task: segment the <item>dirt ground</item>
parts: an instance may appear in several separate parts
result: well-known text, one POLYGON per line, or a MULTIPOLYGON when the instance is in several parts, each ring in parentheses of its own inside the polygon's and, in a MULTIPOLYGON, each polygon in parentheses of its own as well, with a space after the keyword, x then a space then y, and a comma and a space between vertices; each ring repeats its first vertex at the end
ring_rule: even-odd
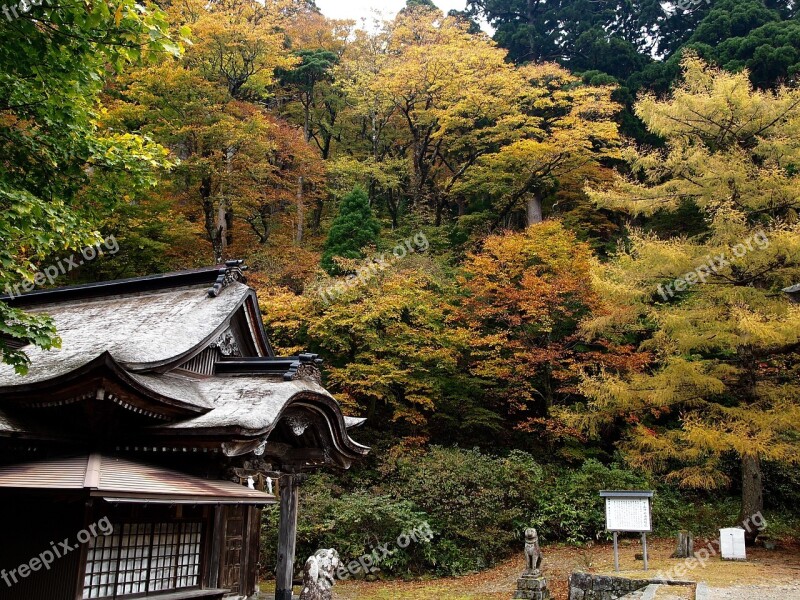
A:
MULTIPOLYGON (((521 551, 520 556, 487 571, 462 577, 410 582, 387 581, 369 582, 351 581, 336 584, 334 600, 508 600, 513 596, 517 578, 525 566, 521 551)), ((748 549, 748 560, 744 562, 721 561, 718 556, 711 556, 704 566, 697 564, 676 579, 707 582, 711 587, 796 585, 800 578, 800 546, 784 546, 775 551, 768 551, 761 548, 748 549)), ((613 551, 610 545, 604 544, 586 548, 551 546, 543 548, 544 559, 543 568, 555 600, 567 600, 567 578, 572 571, 581 570, 599 573, 613 573, 613 551)), ((642 550, 638 540, 620 540, 620 574, 627 577, 640 578, 655 577, 659 571, 668 573, 685 562, 669 558, 675 547, 674 539, 648 540, 649 572, 642 571, 642 562, 635 560, 634 555, 642 550)), ((695 544, 696 552, 704 547, 706 542, 698 539, 695 544)))

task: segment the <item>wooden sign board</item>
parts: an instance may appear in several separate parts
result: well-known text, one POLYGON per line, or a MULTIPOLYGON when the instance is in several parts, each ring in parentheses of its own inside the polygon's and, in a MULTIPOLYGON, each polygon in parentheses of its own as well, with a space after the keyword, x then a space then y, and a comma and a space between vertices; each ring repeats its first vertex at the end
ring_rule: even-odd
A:
POLYGON ((606 531, 648 533, 652 531, 651 504, 652 492, 626 491, 602 491, 600 496, 605 498, 606 520, 606 531))
POLYGON ((618 532, 631 532, 642 533, 642 543, 644 570, 648 571, 648 562, 646 534, 652 531, 651 509, 652 491, 601 491, 600 496, 605 499, 606 519, 606 530, 613 533, 615 571, 619 572, 618 532))
POLYGON ((650 507, 648 499, 607 498, 606 501, 606 527, 608 531, 629 532, 652 532, 650 514, 650 507))

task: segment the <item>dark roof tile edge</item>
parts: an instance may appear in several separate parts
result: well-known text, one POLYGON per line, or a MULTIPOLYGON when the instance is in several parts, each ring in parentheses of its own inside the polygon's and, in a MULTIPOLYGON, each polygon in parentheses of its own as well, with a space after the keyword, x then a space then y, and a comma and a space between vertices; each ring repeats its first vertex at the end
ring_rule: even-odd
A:
POLYGON ((208 285, 210 289, 216 289, 217 293, 227 274, 236 269, 243 271, 242 261, 228 261, 224 264, 195 269, 138 277, 106 281, 33 291, 15 296, 0 295, 0 300, 12 306, 30 306, 137 293, 203 285, 208 285))

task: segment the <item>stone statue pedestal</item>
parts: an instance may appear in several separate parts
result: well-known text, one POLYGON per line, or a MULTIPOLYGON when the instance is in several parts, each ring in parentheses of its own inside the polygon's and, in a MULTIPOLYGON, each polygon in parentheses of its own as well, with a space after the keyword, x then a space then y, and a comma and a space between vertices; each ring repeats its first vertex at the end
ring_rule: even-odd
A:
POLYGON ((529 600, 550 600, 551 596, 548 588, 546 579, 543 577, 541 571, 537 570, 525 570, 522 575, 517 581, 517 589, 513 597, 514 599, 529 600))

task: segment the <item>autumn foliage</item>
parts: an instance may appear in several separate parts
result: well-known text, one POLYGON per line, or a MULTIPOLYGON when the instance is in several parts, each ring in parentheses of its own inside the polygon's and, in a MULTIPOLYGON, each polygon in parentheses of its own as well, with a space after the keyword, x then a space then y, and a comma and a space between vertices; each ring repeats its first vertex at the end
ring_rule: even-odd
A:
MULTIPOLYGON (((779 81, 755 89, 752 73, 722 71, 690 51, 662 63, 629 50, 652 39, 612 41, 618 33, 593 23, 590 37, 529 32, 544 60, 525 61, 526 43, 501 11, 510 0, 470 2, 500 26, 494 41, 463 13, 446 15, 427 2, 412 2, 394 18, 364 30, 354 22, 331 20, 305 0, 186 0, 149 6, 115 0, 78 9, 42 5, 41 22, 24 17, 12 29, 0 18, 0 116, 1 285, 28 279, 51 257, 114 232, 121 251, 71 274, 77 281, 148 274, 244 258, 275 348, 282 354, 315 351, 325 359, 325 383, 350 414, 368 417, 363 435, 382 458, 364 469, 384 500, 381 476, 406 477, 407 461, 427 456, 432 445, 456 445, 519 458, 523 452, 545 457, 559 468, 590 460, 587 478, 615 460, 683 490, 731 489, 742 493, 745 512, 760 509, 766 474, 795 469, 800 460, 798 387, 800 311, 781 290, 800 283, 799 183, 800 91, 779 81), (633 85, 585 66, 582 47, 596 52, 613 71, 645 73, 637 99, 633 85)), ((0 358, 25 371, 25 345, 58 346, 50 321, 0 304, 0 358)), ((471 460, 487 469, 505 459, 432 451, 469 477, 471 460)), ((552 13, 602 20, 588 0, 552 13)), ((762 58, 751 56, 759 82, 766 77, 762 58)), ((708 14, 725 16, 730 2, 721 0, 708 14)), ((438 497, 419 496, 425 506, 443 504, 438 497)))

